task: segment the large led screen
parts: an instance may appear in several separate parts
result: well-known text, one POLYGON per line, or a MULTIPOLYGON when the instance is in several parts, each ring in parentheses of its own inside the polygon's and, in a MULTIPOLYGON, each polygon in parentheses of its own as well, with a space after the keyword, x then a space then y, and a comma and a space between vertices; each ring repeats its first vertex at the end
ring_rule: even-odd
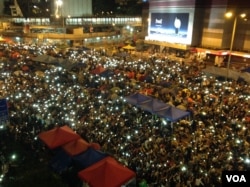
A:
POLYGON ((190 14, 188 13, 151 13, 150 23, 149 28, 149 35, 148 39, 163 41, 178 43, 186 44, 190 44, 191 42, 191 32, 189 26, 190 14))

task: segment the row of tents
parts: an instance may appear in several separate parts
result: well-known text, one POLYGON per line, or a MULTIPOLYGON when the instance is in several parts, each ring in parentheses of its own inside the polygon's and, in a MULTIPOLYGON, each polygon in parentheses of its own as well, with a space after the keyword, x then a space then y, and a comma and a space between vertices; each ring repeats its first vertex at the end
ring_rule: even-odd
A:
POLYGON ((77 176, 91 187, 119 187, 128 183, 135 181, 136 173, 120 163, 114 158, 108 154, 101 151, 99 146, 95 143, 90 143, 81 138, 78 134, 73 131, 69 126, 65 125, 66 126, 56 127, 50 130, 44 131, 38 134, 39 139, 51 150, 53 150, 54 155, 53 156, 49 163, 50 167, 57 173, 61 173, 74 166, 75 171, 77 172, 77 176))
POLYGON ((137 92, 138 93, 135 93, 125 97, 125 99, 128 103, 133 105, 143 110, 151 113, 167 120, 171 122, 176 122, 179 120, 189 116, 190 114, 190 112, 177 108, 171 105, 167 104, 160 100, 154 98, 147 95, 142 94, 137 92))

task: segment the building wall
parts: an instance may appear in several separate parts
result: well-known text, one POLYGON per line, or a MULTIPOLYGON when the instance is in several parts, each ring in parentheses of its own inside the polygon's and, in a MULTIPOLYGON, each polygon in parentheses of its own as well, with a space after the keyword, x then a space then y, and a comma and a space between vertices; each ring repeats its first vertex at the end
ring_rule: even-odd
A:
POLYGON ((196 47, 201 45, 202 32, 201 31, 203 27, 204 14, 204 10, 203 6, 201 7, 196 5, 197 7, 195 9, 193 25, 193 30, 192 37, 191 46, 196 47))
POLYGON ((143 6, 142 13, 142 31, 144 38, 147 34, 148 28, 148 24, 149 18, 148 20, 149 12, 149 4, 144 3, 146 4, 143 6))
POLYGON ((195 5, 196 0, 167 0, 168 1, 164 0, 150 0, 149 2, 150 8, 150 10, 157 9, 162 10, 168 8, 193 8, 195 5))
POLYGON ((201 45, 202 47, 215 48, 221 48, 222 46, 224 31, 223 27, 224 23, 224 19, 223 13, 225 12, 226 8, 224 7, 215 7, 213 8, 205 9, 204 12, 205 12, 203 28, 201 32, 202 32, 202 41, 201 45))
POLYGON ((4 13, 4 1, 2 1, 4 0, 0 1, 0 15, 3 15, 4 13))
MULTIPOLYGON (((240 15, 238 14, 245 12, 249 12, 249 6, 245 6, 245 9, 243 9, 245 2, 241 0, 237 0, 238 4, 234 1, 230 0, 212 0, 210 8, 205 9, 205 13, 204 26, 202 30, 202 38, 201 47, 207 48, 206 47, 218 49, 229 49, 231 44, 233 27, 235 17, 230 18, 226 18, 225 13, 232 10, 235 14, 234 16, 240 15)), ((235 35, 233 43, 233 50, 240 51, 250 51, 250 31, 249 33, 250 27, 250 21, 245 21, 239 17, 238 17, 235 31, 235 35)))
MULTIPOLYGON (((250 52, 250 29, 248 29, 248 32, 247 30, 246 34, 243 46, 243 50, 247 52, 250 52)), ((248 27, 249 28, 249 24, 248 27)))
POLYGON ((65 17, 69 17, 67 16, 74 17, 91 16, 92 14, 92 0, 62 0, 63 2, 62 6, 61 7, 57 7, 56 2, 56 0, 55 0, 52 5, 52 10, 54 10, 54 15, 56 15, 56 10, 58 14, 59 15, 65 17))
POLYGON ((241 20, 243 19, 238 19, 238 22, 236 30, 234 46, 233 45, 233 49, 242 51, 246 51, 249 52, 250 50, 250 23, 249 18, 247 21, 241 20))
MULTIPOLYGON (((200 2, 200 0, 189 0, 191 1, 183 0, 150 0, 149 3, 149 19, 151 14, 152 13, 157 12, 161 13, 172 12, 189 12, 190 19, 189 23, 190 29, 188 29, 189 34, 191 34, 191 41, 187 44, 191 46, 198 47, 218 49, 229 49, 231 43, 234 18, 229 19, 225 17, 225 13, 229 11, 234 11, 238 13, 234 15, 238 15, 243 12, 250 12, 250 7, 247 5, 245 0, 239 0, 235 1, 231 0, 208 0, 200 2)), ((242 51, 250 51, 250 21, 244 21, 238 17, 234 41, 233 42, 233 50, 242 51)), ((176 41, 176 43, 182 43, 182 41, 176 41)), ((150 22, 148 26, 150 30, 150 22)), ((148 31, 148 35, 150 35, 150 31, 148 31)), ((157 40, 157 36, 156 38, 152 39, 157 40)), ((151 37, 146 37, 147 39, 151 37)))

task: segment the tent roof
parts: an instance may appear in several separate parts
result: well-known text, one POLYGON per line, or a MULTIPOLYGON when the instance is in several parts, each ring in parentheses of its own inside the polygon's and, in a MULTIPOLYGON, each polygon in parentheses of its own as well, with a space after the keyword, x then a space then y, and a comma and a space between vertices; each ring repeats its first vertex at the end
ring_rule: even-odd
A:
POLYGON ((121 48, 129 50, 134 50, 136 48, 134 47, 129 44, 121 48))
POLYGON ((81 138, 78 139, 73 141, 72 141, 62 146, 62 147, 66 153, 67 153, 72 156, 79 154, 85 151, 89 148, 90 144, 81 138))
POLYGON ((78 174, 79 177, 86 182, 92 187, 101 187, 99 186, 106 187, 117 187, 123 185, 136 176, 135 172, 134 172, 116 161, 116 160, 109 156, 104 159, 81 171, 78 174))
POLYGON ((153 99, 151 97, 138 93, 136 93, 125 97, 126 101, 131 104, 136 105, 137 105, 141 104, 145 102, 149 102, 153 99))
POLYGON ((129 96, 125 97, 126 101, 129 103, 137 106, 144 110, 163 118, 165 118, 173 122, 175 122, 182 118, 183 118, 190 115, 190 114, 188 111, 182 110, 167 104, 159 100, 139 93, 136 93, 129 96))
POLYGON ((47 131, 41 132, 38 136, 50 149, 54 149, 55 148, 63 145, 71 141, 73 141, 80 138, 80 136, 74 132, 71 128, 65 125, 66 126, 58 127, 57 127, 53 129, 47 131))
POLYGON ((73 157, 73 161, 76 166, 79 170, 79 171, 88 167, 103 159, 108 156, 107 154, 100 151, 98 151, 92 148, 88 148, 86 151, 80 154, 73 157))
POLYGON ((101 150, 101 147, 99 143, 92 142, 91 144, 90 142, 90 147, 96 150, 101 150))
POLYGON ((165 110, 169 108, 170 107, 172 106, 168 105, 165 103, 161 101, 156 99, 153 99, 148 102, 144 102, 138 105, 142 108, 147 111, 155 114, 159 111, 165 110))
POLYGON ((65 170, 71 165, 72 161, 72 160, 71 156, 67 154, 64 150, 60 149, 52 159, 50 160, 49 165, 53 170, 54 171, 59 173, 65 170))
POLYGON ((178 120, 190 115, 191 114, 187 111, 182 110, 175 107, 171 107, 173 106, 169 107, 166 111, 160 111, 157 113, 159 116, 163 115, 161 116, 173 122, 179 121, 178 120))

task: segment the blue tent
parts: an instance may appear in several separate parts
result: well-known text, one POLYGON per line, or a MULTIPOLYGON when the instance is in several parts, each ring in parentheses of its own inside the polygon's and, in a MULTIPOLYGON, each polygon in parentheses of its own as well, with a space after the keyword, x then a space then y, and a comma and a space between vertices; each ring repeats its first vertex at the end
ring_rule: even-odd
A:
POLYGON ((52 169, 54 171, 58 173, 60 173, 66 170, 72 163, 72 159, 63 149, 59 149, 61 150, 58 150, 54 157, 50 160, 49 165, 52 169))
POLYGON ((87 148, 89 149, 80 154, 73 157, 73 164, 79 171, 85 169, 95 163, 99 161, 108 156, 109 155, 100 151, 98 151, 92 148, 87 148))
POLYGON ((168 105, 165 103, 159 100, 155 99, 151 99, 150 101, 146 102, 139 103, 139 107, 146 111, 147 111, 153 114, 157 114, 158 111, 160 111, 168 109, 168 108, 172 106, 168 105))
POLYGON ((114 76, 114 72, 112 70, 108 69, 106 69, 106 70, 100 73, 99 75, 102 77, 110 77, 114 76))
POLYGON ((172 106, 167 109, 163 111, 158 111, 156 114, 161 117, 165 118, 170 121, 173 122, 175 122, 181 119, 190 115, 191 114, 187 111, 182 110, 172 106))
POLYGON ((190 115, 190 114, 188 111, 182 110, 167 104, 159 100, 139 93, 136 93, 129 96, 125 97, 126 101, 129 103, 141 108, 141 109, 149 112, 158 116, 166 119, 172 122, 175 122, 181 119, 190 115))
POLYGON ((137 106, 141 104, 146 102, 150 102, 152 99, 151 97, 138 93, 136 93, 125 97, 125 100, 129 103, 133 105, 136 105, 137 106))

